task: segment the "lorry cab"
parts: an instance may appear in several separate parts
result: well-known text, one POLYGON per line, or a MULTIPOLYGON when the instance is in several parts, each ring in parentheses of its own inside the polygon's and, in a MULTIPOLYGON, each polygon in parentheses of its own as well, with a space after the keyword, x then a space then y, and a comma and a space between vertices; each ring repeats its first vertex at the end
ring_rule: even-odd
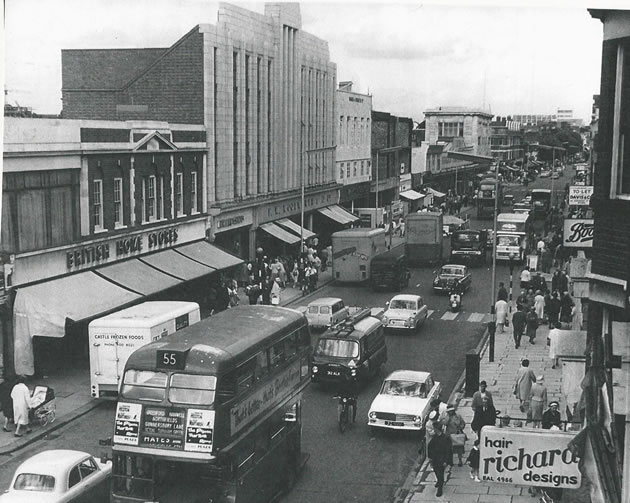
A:
POLYGON ((349 377, 365 380, 378 373, 387 360, 387 353, 383 325, 379 319, 372 316, 369 308, 361 311, 344 321, 333 326, 320 336, 312 354, 311 377, 314 382, 341 382, 349 377))
POLYGON ((486 230, 475 230, 468 229, 464 230, 459 230, 454 232, 451 237, 451 259, 455 262, 468 262, 482 264, 486 261, 488 234, 486 230))
POLYGON ((388 289, 399 291, 403 288, 409 285, 410 274, 407 257, 404 252, 397 249, 394 249, 373 258, 371 266, 371 283, 373 290, 388 289))

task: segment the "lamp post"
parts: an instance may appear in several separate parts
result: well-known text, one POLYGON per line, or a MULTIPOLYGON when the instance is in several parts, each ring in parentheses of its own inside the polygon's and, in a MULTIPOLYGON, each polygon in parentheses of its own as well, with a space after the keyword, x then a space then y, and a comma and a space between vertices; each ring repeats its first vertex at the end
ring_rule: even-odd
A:
MULTIPOLYGON (((495 199, 493 219, 493 231, 492 264, 492 287, 491 296, 490 311, 495 328, 496 326, 496 314, 495 310, 496 288, 496 259, 497 237, 497 226, 498 202, 499 193, 498 195, 497 185, 495 185, 495 199)), ((495 330, 489 330, 489 362, 494 362, 495 336, 495 330)), ((498 179, 498 162, 495 166, 495 175, 497 181, 498 179)))
POLYGON ((512 252, 510 252, 509 257, 509 269, 510 273, 509 288, 509 294, 508 315, 508 319, 511 319, 512 308, 513 298, 513 282, 514 262, 515 254, 512 252))

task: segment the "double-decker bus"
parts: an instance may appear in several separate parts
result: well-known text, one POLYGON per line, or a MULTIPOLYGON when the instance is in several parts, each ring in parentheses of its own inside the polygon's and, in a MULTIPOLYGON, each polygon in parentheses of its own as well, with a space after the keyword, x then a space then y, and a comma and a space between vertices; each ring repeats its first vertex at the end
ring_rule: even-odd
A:
POLYGON ((145 502, 176 503, 219 502, 269 502, 291 487, 307 457, 301 450, 301 397, 310 380, 311 341, 307 321, 304 315, 294 310, 272 306, 240 306, 220 313, 136 350, 126 363, 117 406, 112 447, 113 460, 111 503, 145 502))
POLYGON ((495 199, 497 199, 496 203, 498 211, 501 211, 503 196, 502 183, 493 177, 487 177, 480 180, 479 189, 477 193, 477 218, 493 217, 495 208, 495 199))

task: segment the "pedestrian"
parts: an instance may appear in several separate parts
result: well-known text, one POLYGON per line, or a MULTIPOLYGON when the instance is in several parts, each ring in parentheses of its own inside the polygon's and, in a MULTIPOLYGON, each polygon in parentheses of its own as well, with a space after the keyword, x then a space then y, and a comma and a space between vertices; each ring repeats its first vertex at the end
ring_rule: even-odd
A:
POLYGON ((541 374, 536 377, 536 382, 531 387, 529 396, 531 419, 532 419, 534 428, 540 428, 544 408, 546 407, 547 401, 547 389, 544 383, 544 376, 541 374))
POLYGON ((399 226, 400 232, 400 237, 404 237, 405 235, 405 227, 406 225, 404 220, 401 220, 400 227, 399 226))
POLYGON ((13 402, 11 396, 12 390, 15 384, 15 379, 6 377, 0 385, 0 405, 4 418, 3 431, 10 432, 9 426, 14 423, 14 419, 13 402))
POLYGON ((442 429, 438 428, 435 431, 435 435, 428 444, 427 451, 427 456, 429 459, 437 480, 435 486, 437 489, 436 496, 441 497, 443 493, 444 477, 445 466, 452 463, 452 450, 450 438, 442 433, 442 429))
POLYGON ((216 292, 215 306, 214 308, 215 312, 219 312, 225 310, 229 307, 230 302, 230 298, 227 284, 222 280, 218 286, 217 285, 216 292))
POLYGON ((553 427, 560 429, 562 424, 561 417, 559 410, 559 401, 551 401, 549 404, 549 408, 543 413, 542 418, 542 429, 550 429, 553 427))
POLYGON ((568 277, 564 271, 560 269, 558 277, 558 290, 561 292, 567 292, 568 290, 568 277))
POLYGON ((534 299, 534 308, 536 313, 541 323, 544 318, 545 306, 545 298, 543 295, 541 290, 537 290, 534 299))
POLYGON ((240 300, 238 294, 238 282, 234 279, 228 280, 228 284, 229 306, 230 308, 239 305, 240 300))
POLYGON ((13 411, 14 421, 16 425, 16 429, 14 435, 17 437, 23 437, 22 429, 26 429, 26 433, 30 433, 32 431, 29 426, 29 411, 31 407, 31 394, 25 382, 26 380, 24 376, 18 376, 15 384, 11 392, 11 398, 13 402, 13 411))
POLYGON ((577 298, 571 312, 571 330, 582 330, 583 320, 581 304, 581 299, 577 298))
POLYGON ((438 410, 431 410, 428 416, 428 419, 425 426, 425 441, 428 448, 428 445, 435 435, 436 430, 442 430, 442 425, 439 419, 440 417, 438 410))
POLYGON ((525 268, 521 271, 520 278, 520 285, 521 289, 527 290, 529 288, 529 284, 531 280, 531 274, 529 268, 529 266, 525 266, 525 268))
POLYGON ((471 427, 479 439, 481 429, 485 426, 494 426, 496 422, 496 409, 490 402, 489 397, 483 397, 481 406, 476 410, 471 423, 471 427))
POLYGON ((516 306, 518 310, 519 306, 524 310, 527 310, 528 304, 528 299, 526 290, 521 290, 521 294, 517 297, 516 302, 516 306))
POLYGON ((548 273, 550 272, 553 260, 553 256, 551 250, 547 247, 546 247, 542 254, 542 269, 543 273, 548 273))
POLYGON ((500 333, 504 333, 504 327, 506 323, 508 312, 508 303, 502 299, 498 299, 495 305, 496 323, 500 333))
POLYGON ((539 318, 535 310, 534 306, 532 306, 529 311, 526 315, 526 335, 529 339, 529 344, 535 344, 536 333, 539 323, 539 318))
POLYGON ((523 306, 517 306, 517 310, 512 317, 512 321, 513 337, 516 350, 520 347, 521 338, 525 329, 526 325, 526 315, 523 310, 523 306))
POLYGON ((554 291, 551 298, 547 309, 549 321, 549 329, 560 328, 559 317, 561 307, 561 303, 558 297, 558 292, 554 291))
POLYGON ((533 370, 529 366, 530 363, 528 359, 523 359, 521 362, 521 366, 517 372, 514 388, 514 395, 519 399, 520 403, 519 410, 524 413, 529 409, 529 399, 532 385, 536 380, 536 376, 533 370))
POLYGON ((475 411, 482 406, 482 400, 484 397, 488 398, 489 403, 493 405, 493 399, 492 394, 487 388, 487 381, 483 380, 479 382, 479 387, 478 391, 475 391, 472 397, 471 407, 474 413, 475 411))
POLYGON ((508 300, 508 292, 506 288, 505 287, 503 282, 500 282, 499 285, 497 296, 497 300, 502 300, 507 302, 508 300))
POLYGON ((245 293, 248 298, 250 305, 254 305, 258 304, 258 300, 260 296, 262 291, 259 285, 255 283, 252 283, 245 288, 245 293))
POLYGON ((280 279, 278 276, 273 282, 270 293, 270 305, 280 305, 281 297, 280 279))
MULTIPOLYGON (((466 424, 461 415, 457 413, 455 405, 449 404, 444 416, 440 418, 443 428, 444 433, 451 439, 452 453, 458 455, 458 466, 463 466, 463 458, 465 447, 465 438, 464 429, 466 424)), ((453 464, 452 458, 449 464, 453 464)))
POLYGON ((262 291, 262 305, 271 305, 271 292, 273 285, 276 283, 269 278, 271 277, 266 277, 263 282, 262 291))
POLYGON ((482 482, 479 478, 479 463, 480 459, 479 450, 479 441, 480 440, 476 439, 473 444, 468 456, 467 461, 471 469, 470 476, 475 482, 482 482))

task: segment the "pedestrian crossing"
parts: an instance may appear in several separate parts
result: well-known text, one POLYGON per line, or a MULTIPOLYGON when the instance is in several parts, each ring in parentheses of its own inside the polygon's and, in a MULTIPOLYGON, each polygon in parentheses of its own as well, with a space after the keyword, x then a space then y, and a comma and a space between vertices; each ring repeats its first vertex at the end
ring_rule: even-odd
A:
POLYGON ((463 311, 455 312, 447 311, 443 312, 435 310, 428 310, 427 319, 439 319, 445 321, 472 322, 470 323, 486 323, 492 320, 492 315, 488 313, 480 313, 474 312, 472 313, 463 311))

